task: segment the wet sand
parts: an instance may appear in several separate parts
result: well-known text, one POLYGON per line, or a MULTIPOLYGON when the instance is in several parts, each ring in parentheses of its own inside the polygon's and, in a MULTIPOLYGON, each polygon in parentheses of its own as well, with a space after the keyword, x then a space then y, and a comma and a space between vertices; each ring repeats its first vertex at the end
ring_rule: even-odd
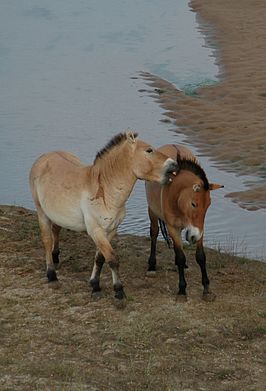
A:
POLYGON ((165 110, 165 114, 173 120, 183 134, 187 135, 191 143, 198 147, 201 152, 209 156, 223 169, 242 175, 254 175, 254 181, 249 182, 247 191, 226 194, 242 207, 251 210, 266 208, 266 49, 266 4, 265 0, 204 0, 206 1, 193 0, 190 5, 197 14, 199 28, 206 38, 206 45, 213 47, 220 68, 219 83, 196 90, 192 95, 187 95, 168 82, 148 73, 141 74, 152 88, 155 97, 165 110))

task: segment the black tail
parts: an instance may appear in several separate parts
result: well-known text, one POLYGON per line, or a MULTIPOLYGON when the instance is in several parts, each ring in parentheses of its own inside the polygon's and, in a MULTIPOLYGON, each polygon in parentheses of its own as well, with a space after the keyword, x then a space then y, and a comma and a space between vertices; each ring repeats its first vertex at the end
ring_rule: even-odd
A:
POLYGON ((165 224, 163 220, 159 219, 159 223, 162 234, 164 238, 167 243, 168 247, 171 248, 171 243, 169 235, 167 231, 166 225, 165 224))

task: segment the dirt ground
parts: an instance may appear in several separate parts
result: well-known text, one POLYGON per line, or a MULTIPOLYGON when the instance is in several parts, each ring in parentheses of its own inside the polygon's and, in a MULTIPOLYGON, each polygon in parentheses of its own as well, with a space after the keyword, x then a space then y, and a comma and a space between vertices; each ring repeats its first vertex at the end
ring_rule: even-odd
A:
POLYGON ((85 234, 78 234, 67 231, 62 232, 61 253, 61 262, 58 272, 60 283, 52 289, 46 281, 44 253, 40 240, 36 215, 31 211, 17 207, 0 206, 0 304, 1 308, 0 327, 0 389, 13 391, 38 390, 64 390, 115 391, 119 390, 186 391, 261 391, 265 390, 265 336, 266 326, 265 285, 266 263, 236 258, 230 255, 208 250, 207 259, 212 292, 208 301, 203 300, 199 269, 194 259, 194 249, 186 249, 189 268, 186 272, 188 287, 188 301, 179 301, 176 294, 178 276, 174 268, 173 253, 163 241, 158 244, 158 272, 153 278, 146 276, 146 264, 149 252, 149 238, 125 235, 119 236, 114 242, 121 264, 121 273, 127 296, 127 306, 121 311, 114 306, 111 274, 106 265, 102 274, 103 298, 96 301, 91 298, 88 282, 94 258, 94 246, 85 234))

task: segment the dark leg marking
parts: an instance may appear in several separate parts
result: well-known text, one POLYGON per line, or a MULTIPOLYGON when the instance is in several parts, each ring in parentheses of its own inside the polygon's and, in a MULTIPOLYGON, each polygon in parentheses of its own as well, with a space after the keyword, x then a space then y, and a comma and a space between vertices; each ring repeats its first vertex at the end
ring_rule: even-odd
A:
POLYGON ((104 256, 100 253, 98 253, 95 260, 96 266, 96 273, 93 279, 90 280, 90 284, 92 288, 92 294, 96 293, 101 291, 100 284, 100 274, 105 260, 104 256))
POLYGON ((60 250, 58 249, 54 250, 52 253, 53 263, 58 265, 59 263, 59 258, 60 250))
POLYGON ((186 258, 184 253, 181 248, 177 247, 174 247, 175 253, 175 264, 177 265, 179 274, 179 290, 178 294, 181 295, 186 295, 186 290, 187 284, 185 279, 184 270, 185 266, 186 268, 186 258))
POLYGON ((121 300, 125 298, 126 298, 126 296, 123 289, 123 286, 120 280, 119 273, 119 261, 117 260, 111 260, 113 261, 109 261, 108 263, 112 271, 116 276, 116 280, 113 281, 116 281, 113 286, 114 288, 115 294, 115 298, 121 300))
POLYGON ((158 220, 156 222, 154 221, 151 222, 150 229, 150 236, 151 240, 150 255, 148 261, 148 271, 156 271, 156 252, 157 238, 159 233, 158 220))
POLYGON ((209 281, 206 268, 206 256, 204 250, 202 246, 198 246, 196 250, 196 260, 200 267, 202 275, 202 284, 204 288, 204 289, 203 293, 205 294, 209 293, 209 281))

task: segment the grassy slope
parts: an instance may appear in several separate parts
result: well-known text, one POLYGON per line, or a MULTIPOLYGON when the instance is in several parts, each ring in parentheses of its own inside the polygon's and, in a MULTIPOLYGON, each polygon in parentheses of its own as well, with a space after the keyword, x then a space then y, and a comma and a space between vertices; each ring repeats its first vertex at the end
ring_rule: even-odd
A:
POLYGON ((209 250, 207 251, 208 267, 212 290, 216 297, 214 301, 203 301, 201 295, 200 273, 192 250, 186 249, 189 267, 186 273, 188 285, 188 300, 182 303, 176 299, 177 275, 174 268, 173 253, 160 241, 158 248, 158 273, 153 279, 145 276, 149 245, 148 237, 121 236, 114 242, 121 261, 121 272, 128 298, 127 307, 123 310, 116 309, 112 302, 111 274, 106 266, 103 271, 102 282, 104 297, 98 301, 91 300, 87 282, 92 268, 95 247, 85 234, 62 232, 61 264, 58 273, 60 284, 56 289, 50 288, 46 282, 43 248, 40 241, 36 215, 22 208, 10 207, 0 207, 0 323, 0 390, 109 390, 151 390, 156 391, 199 390, 222 391, 247 390, 262 391, 265 386, 265 321, 266 317, 265 300, 265 286, 266 264, 237 258, 209 250))

